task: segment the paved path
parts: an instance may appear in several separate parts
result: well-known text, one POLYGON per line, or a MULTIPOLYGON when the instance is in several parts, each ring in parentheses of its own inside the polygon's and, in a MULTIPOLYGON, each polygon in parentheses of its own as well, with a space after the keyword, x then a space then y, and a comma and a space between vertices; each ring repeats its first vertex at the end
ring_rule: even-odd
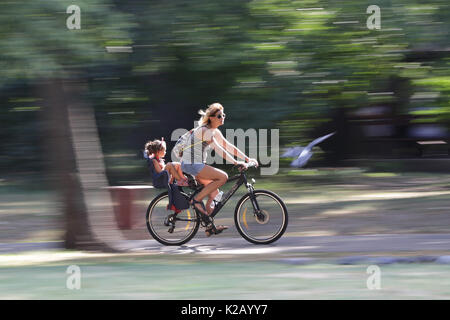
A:
POLYGON ((282 253, 286 256, 293 256, 304 253, 346 253, 353 254, 358 253, 362 254, 377 253, 383 253, 410 254, 416 252, 446 252, 450 253, 450 234, 383 234, 385 235, 331 236, 289 237, 283 237, 275 243, 268 245, 256 245, 249 243, 242 238, 222 238, 218 236, 210 238, 198 239, 194 239, 182 246, 170 247, 164 246, 153 240, 131 240, 126 242, 120 243, 120 247, 135 251, 142 251, 181 254, 186 253, 213 254, 255 254, 282 253))
MULTIPOLYGON (((349 255, 382 254, 408 255, 415 254, 450 254, 450 234, 384 234, 378 235, 336 236, 283 237, 272 245, 254 245, 241 238, 234 238, 217 236, 209 238, 195 238, 183 246, 164 246, 153 240, 128 240, 116 244, 121 248, 136 252, 141 252, 175 254, 224 255, 276 255, 280 254, 284 257, 293 257, 315 255, 326 256, 326 253, 349 255)), ((58 249, 62 248, 62 242, 42 242, 38 243, 0 243, 0 253, 8 253, 29 251, 58 249)))

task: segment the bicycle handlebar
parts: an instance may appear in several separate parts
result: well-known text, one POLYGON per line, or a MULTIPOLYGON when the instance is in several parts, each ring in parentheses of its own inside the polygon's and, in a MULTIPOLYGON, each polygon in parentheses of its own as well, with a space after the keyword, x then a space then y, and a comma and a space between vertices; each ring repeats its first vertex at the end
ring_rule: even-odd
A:
POLYGON ((256 164, 253 162, 249 162, 251 163, 246 163, 246 167, 243 166, 245 165, 239 164, 235 165, 235 167, 237 167, 239 171, 243 171, 245 167, 245 171, 246 170, 252 167, 256 167, 256 164))

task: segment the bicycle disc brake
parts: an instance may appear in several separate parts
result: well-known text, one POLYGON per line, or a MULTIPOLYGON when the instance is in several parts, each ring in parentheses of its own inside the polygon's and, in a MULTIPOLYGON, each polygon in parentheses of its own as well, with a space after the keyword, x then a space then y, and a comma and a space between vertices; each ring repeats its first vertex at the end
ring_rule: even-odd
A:
POLYGON ((258 224, 267 224, 269 222, 270 218, 270 217, 269 213, 265 210, 260 210, 260 212, 255 213, 255 217, 258 224))

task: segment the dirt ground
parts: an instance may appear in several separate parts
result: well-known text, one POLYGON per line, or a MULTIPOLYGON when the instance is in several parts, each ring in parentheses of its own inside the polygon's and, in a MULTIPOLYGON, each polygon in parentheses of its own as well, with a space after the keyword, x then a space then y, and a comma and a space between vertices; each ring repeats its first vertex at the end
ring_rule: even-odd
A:
MULTIPOLYGON (((282 197, 287 205, 289 213, 289 227, 286 235, 304 236, 325 235, 393 234, 416 233, 450 233, 450 174, 370 172, 358 169, 342 169, 324 168, 319 170, 291 170, 274 177, 261 177, 256 179, 255 188, 272 190, 282 197)), ((10 190, 3 184, 0 189, 0 242, 60 241, 64 233, 64 221, 58 201, 54 192, 40 190, 26 191, 16 187, 10 190)), ((145 226, 145 208, 156 192, 137 200, 134 215, 134 225, 132 229, 122 231, 126 239, 150 239, 145 226)), ((245 190, 241 189, 227 204, 216 219, 221 224, 233 224, 234 205, 245 190)), ((237 236, 237 232, 233 229, 224 236, 237 236)))

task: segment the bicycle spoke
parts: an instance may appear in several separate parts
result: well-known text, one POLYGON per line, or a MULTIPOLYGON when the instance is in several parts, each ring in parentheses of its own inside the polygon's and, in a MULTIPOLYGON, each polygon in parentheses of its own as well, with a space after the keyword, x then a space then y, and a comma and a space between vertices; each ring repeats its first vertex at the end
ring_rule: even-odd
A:
POLYGON ((198 223, 196 214, 189 209, 184 210, 176 214, 172 211, 167 209, 168 201, 168 196, 166 195, 155 199, 149 207, 147 214, 147 227, 152 236, 158 241, 167 245, 179 245, 186 242, 192 238, 198 230, 198 223))

